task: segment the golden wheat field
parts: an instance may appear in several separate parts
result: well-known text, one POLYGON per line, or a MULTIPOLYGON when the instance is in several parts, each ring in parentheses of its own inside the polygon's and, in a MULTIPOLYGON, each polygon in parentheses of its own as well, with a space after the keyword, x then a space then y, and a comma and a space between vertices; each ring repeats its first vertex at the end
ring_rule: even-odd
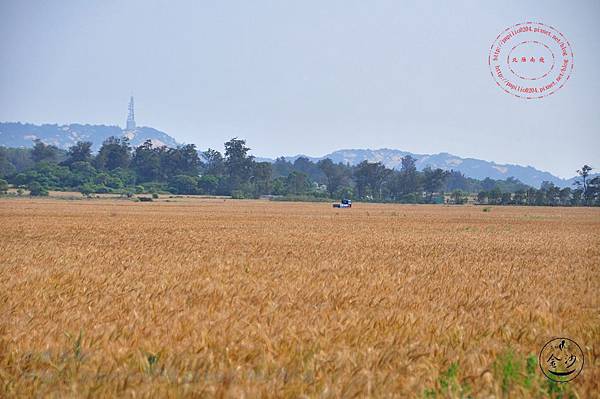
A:
POLYGON ((332 209, 330 204, 206 199, 186 199, 148 203, 104 199, 72 201, 60 200, 5 199, 0 202, 0 397, 341 397, 486 397, 562 397, 589 398, 600 397, 600 209, 564 208, 446 206, 355 204, 352 209, 332 209), (543 344, 555 337, 568 337, 579 343, 586 357, 583 372, 570 383, 552 384, 542 374, 536 361, 543 344))

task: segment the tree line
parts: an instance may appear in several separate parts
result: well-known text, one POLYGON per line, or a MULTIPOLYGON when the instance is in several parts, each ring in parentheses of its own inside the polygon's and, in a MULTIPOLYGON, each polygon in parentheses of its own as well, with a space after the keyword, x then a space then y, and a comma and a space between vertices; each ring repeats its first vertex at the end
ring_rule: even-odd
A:
POLYGON ((504 180, 468 178, 458 171, 427 167, 419 172, 416 167, 416 160, 410 156, 403 157, 399 170, 388 168, 380 162, 362 162, 356 165, 336 163, 329 158, 314 162, 305 157, 299 157, 292 162, 281 157, 272 162, 259 162, 251 155, 244 139, 233 138, 224 144, 224 152, 210 149, 200 153, 194 144, 181 145, 175 148, 156 146, 149 140, 134 149, 127 138, 111 137, 103 142, 97 154, 92 154, 92 142, 78 142, 66 151, 36 140, 32 149, 0 147, 0 192, 6 192, 10 184, 20 190, 27 189, 31 195, 47 195, 48 190, 78 191, 86 195, 97 193, 117 193, 129 196, 138 193, 154 193, 224 195, 240 198, 255 198, 265 195, 294 199, 319 199, 348 198, 365 201, 411 203, 464 203, 470 199, 483 204, 552 205, 600 205, 600 177, 590 178, 591 168, 586 165, 578 171, 580 178, 573 188, 560 188, 549 182, 544 182, 538 190, 511 177, 504 180))

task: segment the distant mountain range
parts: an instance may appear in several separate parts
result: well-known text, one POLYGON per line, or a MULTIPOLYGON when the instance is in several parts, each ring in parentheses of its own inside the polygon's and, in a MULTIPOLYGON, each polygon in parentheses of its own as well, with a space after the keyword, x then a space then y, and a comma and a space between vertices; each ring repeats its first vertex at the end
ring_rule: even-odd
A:
MULTIPOLYGON (((416 165, 419 171, 428 166, 447 170, 451 169, 462 172, 465 176, 479 179, 489 177, 493 179, 504 179, 511 177, 518 179, 524 183, 538 188, 543 181, 549 181, 560 187, 571 187, 576 178, 563 179, 530 166, 503 164, 471 158, 463 158, 447 153, 431 154, 416 154, 404 151, 384 148, 375 150, 367 149, 346 149, 333 152, 320 157, 306 157, 313 161, 329 158, 336 163, 340 162, 355 165, 363 161, 376 162, 381 162, 389 168, 400 168, 402 158, 409 154, 417 160, 416 165)), ((39 139, 47 144, 52 144, 65 149, 79 141, 92 141, 94 151, 98 150, 104 140, 111 136, 128 137, 133 146, 138 146, 148 139, 152 140, 153 144, 159 146, 165 145, 169 147, 177 146, 178 142, 168 134, 150 127, 139 127, 132 131, 126 131, 117 126, 78 124, 61 125, 53 124, 37 125, 26 123, 0 122, 0 146, 15 147, 31 147, 34 139, 39 139)), ((302 155, 284 157, 288 160, 293 161, 302 155)), ((256 158, 260 160, 274 162, 271 158, 256 158)))
MULTIPOLYGON (((399 150, 383 148, 374 150, 368 149, 344 149, 333 152, 320 157, 305 157, 314 162, 322 159, 329 158, 336 163, 355 165, 363 161, 383 163, 388 168, 400 169, 402 158, 409 155, 416 159, 416 168, 421 170, 428 166, 441 169, 458 171, 469 177, 481 180, 487 177, 502 180, 513 177, 528 185, 539 188, 543 181, 549 181, 560 187, 571 187, 577 178, 563 179, 548 172, 541 171, 531 166, 526 166, 503 164, 471 158, 463 158, 448 153, 430 154, 417 154, 399 150)), ((289 161, 293 161, 303 155, 284 157, 289 161)), ((274 161, 267 158, 260 158, 266 161, 274 161)))
POLYGON ((104 140, 111 136, 121 137, 127 136, 133 146, 138 146, 148 139, 152 140, 154 145, 174 147, 178 144, 176 140, 168 134, 150 127, 139 127, 132 131, 125 131, 117 126, 78 124, 61 125, 53 124, 36 125, 27 123, 0 122, 0 145, 10 147, 31 147, 34 139, 38 139, 47 144, 51 144, 60 148, 65 149, 79 141, 91 141, 93 145, 93 150, 97 151, 104 140))

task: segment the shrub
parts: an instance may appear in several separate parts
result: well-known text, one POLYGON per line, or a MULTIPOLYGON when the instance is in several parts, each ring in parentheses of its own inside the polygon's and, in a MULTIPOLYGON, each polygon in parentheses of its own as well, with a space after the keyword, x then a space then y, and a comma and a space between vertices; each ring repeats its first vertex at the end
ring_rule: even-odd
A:
POLYGON ((111 188, 118 189, 125 187, 121 179, 117 177, 111 176, 107 179, 105 185, 111 188))
POLYGON ((233 190, 231 194, 231 197, 234 199, 245 199, 246 197, 244 191, 240 190, 233 190))
POLYGON ((204 194, 212 194, 216 193, 219 183, 219 178, 215 176, 211 175, 203 175, 199 180, 199 187, 204 194))
POLYGON ((96 187, 95 193, 110 193, 111 191, 112 190, 108 187, 101 185, 97 186, 96 187))
POLYGON ((34 181, 35 182, 30 183, 27 187, 30 192, 31 197, 32 196, 48 196, 48 190, 38 182, 34 181))
POLYGON ((278 196, 272 197, 269 199, 273 201, 277 201, 304 202, 328 202, 332 201, 329 198, 310 195, 286 195, 284 196, 278 196))
POLYGON ((79 191, 85 196, 88 196, 93 193, 106 193, 111 192, 109 188, 103 185, 98 185, 89 183, 85 183, 79 187, 79 191))
POLYGON ((408 203, 413 204, 422 203, 423 201, 422 195, 420 195, 417 193, 410 193, 402 196, 399 202, 404 203, 408 203))
POLYGON ((87 183, 80 186, 79 191, 80 191, 82 195, 87 196, 95 192, 95 187, 93 184, 87 183))
POLYGON ((168 186, 166 183, 156 182, 147 182, 142 184, 144 188, 144 192, 151 193, 164 193, 168 191, 168 186))
POLYGON ((8 190, 8 183, 6 180, 0 179, 0 194, 6 194, 8 190))
POLYGON ((177 175, 172 178, 169 183, 169 191, 176 194, 198 194, 198 178, 193 176, 185 175, 177 175))

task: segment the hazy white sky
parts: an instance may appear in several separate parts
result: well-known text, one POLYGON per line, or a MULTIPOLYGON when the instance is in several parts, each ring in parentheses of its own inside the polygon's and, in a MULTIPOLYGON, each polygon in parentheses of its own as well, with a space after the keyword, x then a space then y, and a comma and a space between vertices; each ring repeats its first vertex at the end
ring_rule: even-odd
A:
POLYGON ((137 123, 166 131, 180 141, 218 149, 232 136, 246 138, 255 155, 272 156, 297 154, 320 155, 342 148, 394 148, 420 153, 448 152, 461 156, 534 166, 568 178, 584 162, 600 169, 600 1, 591 1, 386 1, 260 1, 17 1, 0 0, 0 120, 40 123, 95 123, 124 125, 129 94, 135 94, 137 123), (575 55, 575 68, 570 81, 555 95, 539 100, 524 100, 510 96, 498 88, 489 73, 487 53, 496 36, 508 26, 527 21, 542 22, 556 27, 568 38, 575 55))

